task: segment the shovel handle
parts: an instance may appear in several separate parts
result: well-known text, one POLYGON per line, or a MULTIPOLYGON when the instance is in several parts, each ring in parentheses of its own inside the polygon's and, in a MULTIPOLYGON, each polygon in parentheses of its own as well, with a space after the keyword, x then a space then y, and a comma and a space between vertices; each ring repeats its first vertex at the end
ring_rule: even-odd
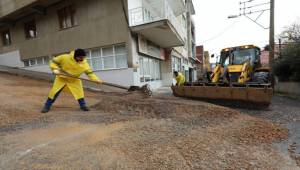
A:
MULTIPOLYGON (((61 74, 56 74, 54 75, 64 76, 72 78, 86 81, 95 83, 100 84, 99 82, 91 80, 84 78, 78 77, 64 73, 59 73, 61 74)), ((101 84, 109 86, 118 88, 128 90, 128 88, 126 87, 120 86, 118 85, 105 82, 102 82, 101 84)))
POLYGON ((99 83, 98 82, 91 80, 83 78, 70 75, 66 74, 65 74, 59 73, 61 74, 54 74, 58 76, 63 76, 76 79, 87 81, 95 83, 99 83))

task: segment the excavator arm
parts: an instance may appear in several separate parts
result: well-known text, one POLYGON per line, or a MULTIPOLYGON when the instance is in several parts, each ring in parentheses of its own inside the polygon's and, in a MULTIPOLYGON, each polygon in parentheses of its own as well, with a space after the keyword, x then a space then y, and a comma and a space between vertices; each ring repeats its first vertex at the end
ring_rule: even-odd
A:
POLYGON ((222 68, 221 64, 218 64, 214 69, 211 75, 211 82, 214 83, 218 83, 220 79, 221 71, 222 73, 222 68))
POLYGON ((250 80, 251 78, 250 79, 251 71, 250 60, 247 60, 243 65, 241 74, 238 79, 238 83, 243 84, 244 84, 250 80))

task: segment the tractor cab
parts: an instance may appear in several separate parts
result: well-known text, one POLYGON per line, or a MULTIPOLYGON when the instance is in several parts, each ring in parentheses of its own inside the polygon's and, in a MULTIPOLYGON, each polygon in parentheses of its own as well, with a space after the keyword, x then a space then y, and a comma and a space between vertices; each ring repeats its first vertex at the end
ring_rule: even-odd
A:
POLYGON ((248 46, 243 46, 228 48, 224 49, 221 51, 220 64, 224 67, 231 65, 242 65, 249 60, 250 61, 250 65, 253 67, 259 64, 260 62, 260 48, 257 47, 252 45, 246 45, 248 46))
POLYGON ((248 45, 244 46, 241 46, 228 48, 224 49, 221 51, 220 64, 224 69, 223 76, 227 76, 225 78, 231 82, 235 82, 244 83, 250 79, 245 80, 240 78, 244 78, 240 75, 245 71, 245 67, 247 68, 248 76, 252 76, 256 68, 260 67, 260 48, 257 47, 252 45, 248 45))

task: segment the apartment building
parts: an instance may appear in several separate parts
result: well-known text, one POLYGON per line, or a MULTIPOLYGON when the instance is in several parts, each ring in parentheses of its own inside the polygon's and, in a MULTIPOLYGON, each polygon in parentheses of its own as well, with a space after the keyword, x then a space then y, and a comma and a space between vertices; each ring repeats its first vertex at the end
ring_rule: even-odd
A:
POLYGON ((203 74, 205 74, 204 67, 204 62, 203 64, 204 56, 204 46, 202 45, 200 46, 196 46, 196 57, 197 63, 196 61, 197 65, 196 63, 197 67, 197 80, 201 80, 203 78, 203 74))
POLYGON ((107 82, 128 86, 133 85, 141 86, 147 83, 154 89, 164 86, 170 86, 173 82, 173 71, 182 71, 191 82, 196 76, 195 65, 195 43, 194 24, 191 17, 195 12, 193 7, 192 0, 21 0, 0 0, 0 31, 1 35, 0 50, 0 65, 15 67, 23 69, 45 72, 50 72, 47 64, 51 58, 81 47, 87 51, 87 58, 95 73, 107 82))

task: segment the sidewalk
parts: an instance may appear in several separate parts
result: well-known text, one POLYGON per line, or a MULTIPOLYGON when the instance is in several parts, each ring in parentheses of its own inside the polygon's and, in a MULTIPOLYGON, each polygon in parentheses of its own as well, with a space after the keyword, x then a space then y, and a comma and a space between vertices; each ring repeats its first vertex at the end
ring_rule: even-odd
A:
POLYGON ((157 89, 152 93, 156 94, 160 94, 161 95, 162 94, 168 96, 173 96, 173 94, 170 85, 169 87, 165 86, 167 87, 161 87, 157 89))

